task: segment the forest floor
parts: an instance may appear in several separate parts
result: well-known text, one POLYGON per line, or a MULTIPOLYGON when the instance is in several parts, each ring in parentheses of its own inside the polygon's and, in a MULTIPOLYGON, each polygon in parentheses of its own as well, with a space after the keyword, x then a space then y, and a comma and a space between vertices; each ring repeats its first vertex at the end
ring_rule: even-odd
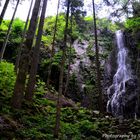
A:
MULTIPOLYGON (((62 140, 105 140, 109 139, 126 140, 140 140, 140 120, 120 120, 113 118, 110 116, 100 117, 99 112, 95 111, 89 110, 73 103, 71 100, 67 100, 63 106, 61 113, 61 127, 59 139, 62 140)), ((34 102, 30 103, 24 102, 21 110, 15 110, 10 107, 10 98, 5 96, 0 96, 0 110, 1 108, 0 117, 0 140, 53 140, 53 132, 55 124, 55 120, 56 106, 55 100, 48 99, 48 95, 41 95, 37 94, 34 99, 34 102)), ((66 99, 62 99, 63 101, 66 99)))

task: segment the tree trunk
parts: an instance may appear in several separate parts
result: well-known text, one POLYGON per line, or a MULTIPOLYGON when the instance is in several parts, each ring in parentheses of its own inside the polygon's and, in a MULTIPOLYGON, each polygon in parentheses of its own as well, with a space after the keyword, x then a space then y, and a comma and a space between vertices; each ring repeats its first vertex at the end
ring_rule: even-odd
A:
POLYGON ((70 72, 71 59, 71 55, 72 43, 72 23, 73 25, 72 20, 73 16, 72 15, 72 10, 71 12, 71 16, 70 29, 71 35, 70 48, 68 49, 70 49, 68 53, 68 68, 66 80, 65 89, 64 94, 66 97, 68 88, 69 84, 70 72))
POLYGON ((0 25, 1 25, 6 11, 10 0, 6 0, 3 8, 0 16, 0 25))
POLYGON ((34 0, 31 0, 30 8, 29 9, 28 14, 24 28, 22 35, 22 39, 18 50, 18 53, 15 65, 15 71, 17 74, 18 71, 19 63, 21 55, 22 48, 24 40, 26 35, 26 31, 29 20, 30 15, 33 3, 34 0))
POLYGON ((45 16, 47 4, 47 0, 44 0, 43 5, 41 16, 39 25, 37 37, 35 47, 34 46, 33 58, 32 60, 30 72, 29 79, 26 90, 25 98, 30 101, 32 100, 33 96, 34 89, 36 81, 36 76, 38 64, 39 58, 39 53, 40 49, 41 41, 43 30, 45 16))
POLYGON ((0 56, 0 61, 2 61, 3 57, 7 44, 9 37, 12 26, 15 16, 17 10, 20 0, 18 0, 16 6, 11 20, 9 25, 6 37, 4 41, 4 43, 1 49, 0 56))
POLYGON ((69 17, 69 16, 70 0, 68 0, 67 6, 66 21, 64 36, 64 42, 63 40, 64 44, 62 49, 63 53, 62 51, 62 57, 60 69, 59 84, 59 88, 58 95, 56 113, 56 122, 54 132, 54 138, 58 138, 59 134, 60 127, 60 123, 61 109, 61 103, 60 101, 62 96, 63 86, 63 81, 64 71, 64 67, 66 56, 67 40, 68 25, 69 17))
POLYGON ((51 73, 52 63, 55 51, 54 47, 56 38, 57 26, 58 20, 59 8, 60 4, 60 0, 58 0, 57 11, 57 13, 54 27, 54 32, 52 45, 51 56, 50 60, 50 64, 48 68, 48 74, 47 81, 47 85, 49 85, 51 73))
POLYGON ((95 48, 96 52, 95 50, 96 60, 96 67, 97 81, 96 85, 97 87, 97 92, 99 96, 99 101, 98 99, 99 103, 99 109, 102 114, 103 112, 103 99, 102 95, 101 80, 101 75, 100 68, 99 53, 98 43, 97 32, 96 22, 95 9, 94 0, 92 0, 93 8, 93 16, 94 28, 95 42, 95 48))
POLYGON ((30 51, 32 47, 35 33, 36 32, 36 28, 38 19, 38 15, 40 7, 41 0, 36 0, 35 3, 29 27, 27 34, 26 40, 24 44, 22 53, 20 62, 19 66, 19 70, 18 72, 16 81, 14 89, 14 93, 12 99, 12 106, 15 108, 21 108, 21 106, 23 98, 25 87, 26 78, 28 71, 29 64, 30 60, 30 51))
MULTIPOLYGON (((137 57, 136 68, 136 72, 138 80, 138 84, 139 86, 140 84, 140 50, 138 47, 137 52, 138 50, 137 57)), ((136 114, 139 118, 140 116, 139 112, 140 106, 140 97, 138 93, 137 96, 137 101, 136 114)), ((140 87, 138 86, 138 91, 140 91, 140 87)))

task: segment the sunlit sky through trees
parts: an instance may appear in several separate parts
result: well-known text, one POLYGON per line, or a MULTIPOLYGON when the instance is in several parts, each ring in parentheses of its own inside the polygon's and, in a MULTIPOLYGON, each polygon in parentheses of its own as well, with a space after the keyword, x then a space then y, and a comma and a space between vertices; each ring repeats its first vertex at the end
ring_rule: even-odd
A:
MULTIPOLYGON (((16 15, 16 17, 18 17, 23 20, 26 20, 27 15, 30 4, 30 0, 26 0, 24 1, 19 5, 16 15)), ((55 15, 56 13, 57 8, 57 4, 58 0, 48 0, 48 4, 47 9, 46 16, 55 15)), ((8 7, 8 11, 7 9, 4 19, 11 19, 14 9, 15 5, 16 4, 10 3, 8 7)), ((87 15, 91 15, 92 13, 92 3, 91 5, 92 0, 84 0, 84 6, 85 4, 84 9, 86 10, 87 14, 87 15)), ((98 14, 99 17, 106 17, 108 15, 109 11, 109 9, 107 9, 104 5, 104 9, 103 7, 102 10, 100 8, 100 12, 98 14)), ((101 4, 101 0, 95 0, 96 7, 98 10, 97 5, 99 5, 100 2, 101 4)), ((5 0, 2 0, 0 8, 0 13, 2 9, 4 4, 5 0)), ((63 11, 62 5, 59 12, 63 11)), ((65 0, 61 0, 61 4, 62 2, 63 1, 65 0)))
MULTIPOLYGON (((23 3, 19 5, 16 15, 16 17, 18 17, 23 20, 26 20, 27 15, 30 4, 30 0, 26 0, 22 2, 23 3)), ((59 0, 49 0, 48 2, 47 13, 46 11, 46 16, 55 15, 57 7, 57 1, 59 0)), ((8 10, 7 10, 4 18, 7 19, 11 19, 14 9, 15 5, 12 3, 10 3, 8 7, 8 10)), ((84 0, 84 5, 85 5, 84 9, 86 9, 88 15, 91 15, 92 11, 92 9, 91 4, 92 0, 84 0)), ((102 14, 100 11, 99 16, 103 15, 101 16, 106 16, 107 14, 107 9, 103 9, 102 12, 103 10, 102 14)), ((4 0, 1 2, 0 11, 0 13, 2 9, 4 4, 4 0)), ((95 0, 95 4, 96 2, 98 5, 99 1, 100 0, 95 0)), ((61 6, 61 10, 62 12, 62 8, 61 6)))

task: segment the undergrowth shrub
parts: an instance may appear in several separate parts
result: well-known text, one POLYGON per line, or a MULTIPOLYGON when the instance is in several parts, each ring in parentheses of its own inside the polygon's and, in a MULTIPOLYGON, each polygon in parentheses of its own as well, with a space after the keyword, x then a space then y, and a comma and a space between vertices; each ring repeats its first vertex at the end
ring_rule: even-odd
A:
POLYGON ((3 95, 12 95, 9 93, 12 93, 14 86, 16 78, 16 75, 14 71, 14 65, 11 63, 4 61, 2 62, 0 62, 0 94, 3 95))

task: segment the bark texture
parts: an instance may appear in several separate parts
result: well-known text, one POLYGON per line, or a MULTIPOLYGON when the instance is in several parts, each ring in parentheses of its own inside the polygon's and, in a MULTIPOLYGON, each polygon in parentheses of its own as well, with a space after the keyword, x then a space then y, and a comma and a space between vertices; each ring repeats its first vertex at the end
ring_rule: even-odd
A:
POLYGON ((31 64, 30 74, 29 75, 29 79, 26 90, 25 98, 30 101, 32 100, 33 96, 36 80, 36 75, 38 66, 39 56, 41 41, 43 30, 45 16, 47 4, 47 0, 44 0, 43 5, 41 16, 38 30, 36 42, 34 49, 33 56, 31 64))
POLYGON ((101 79, 100 65, 99 56, 99 51, 98 44, 97 31, 96 22, 95 7, 94 0, 92 0, 93 8, 93 17, 94 29, 95 43, 95 48, 96 52, 95 50, 96 62, 96 67, 97 81, 96 85, 97 87, 97 92, 99 96, 99 101, 98 99, 99 103, 99 109, 102 114, 103 112, 103 99, 102 94, 101 79))
POLYGON ((31 0, 30 8, 29 9, 28 14, 24 28, 22 35, 22 39, 19 47, 17 56, 15 66, 15 72, 17 73, 18 72, 19 62, 21 57, 21 53, 24 41, 26 35, 26 31, 29 20, 30 15, 33 3, 34 0, 31 0))
POLYGON ((50 60, 50 64, 48 68, 48 74, 47 81, 47 85, 49 85, 51 73, 52 63, 55 52, 55 47, 54 49, 55 44, 56 36, 57 29, 58 17, 59 12, 60 0, 58 0, 57 11, 57 13, 54 27, 54 32, 52 45, 51 56, 50 60))
POLYGON ((0 16, 0 26, 2 22, 6 11, 10 0, 6 0, 3 8, 0 16))
POLYGON ((61 100, 63 88, 63 81, 64 71, 64 67, 66 56, 67 40, 68 25, 69 17, 70 1, 71 0, 68 0, 67 6, 66 21, 64 36, 64 41, 62 42, 64 42, 62 50, 62 58, 60 68, 59 84, 58 98, 57 103, 56 118, 56 122, 54 132, 54 137, 57 138, 59 137, 60 125, 61 108, 62 104, 61 106, 61 100))
POLYGON ((16 4, 16 5, 12 18, 10 22, 6 36, 5 41, 4 39, 4 43, 1 49, 0 56, 0 61, 2 61, 4 54, 8 41, 11 30, 12 26, 15 16, 17 10, 20 0, 18 0, 16 4))
POLYGON ((28 73, 28 70, 31 59, 30 56, 30 51, 32 47, 33 43, 34 37, 36 30, 38 15, 40 7, 41 0, 36 0, 35 3, 29 27, 27 34, 26 40, 24 44, 21 56, 21 58, 19 66, 19 70, 18 72, 16 81, 14 89, 14 93, 12 99, 12 106, 15 108, 21 108, 21 106, 24 94, 25 88, 26 77, 28 73))

